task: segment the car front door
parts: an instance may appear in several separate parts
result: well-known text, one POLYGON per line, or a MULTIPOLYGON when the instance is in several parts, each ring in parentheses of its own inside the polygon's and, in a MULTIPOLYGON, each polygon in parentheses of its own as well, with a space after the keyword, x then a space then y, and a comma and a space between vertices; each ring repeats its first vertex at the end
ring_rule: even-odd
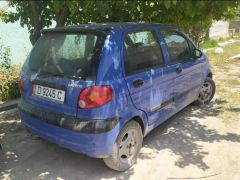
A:
POLYGON ((165 45, 167 46, 169 58, 171 63, 169 66, 176 70, 173 90, 175 111, 177 111, 195 100, 198 94, 200 86, 203 82, 203 74, 201 70, 201 66, 204 60, 200 59, 196 61, 193 57, 193 51, 195 47, 191 41, 187 37, 181 33, 176 31, 166 30, 161 30, 161 33, 165 41, 165 45))

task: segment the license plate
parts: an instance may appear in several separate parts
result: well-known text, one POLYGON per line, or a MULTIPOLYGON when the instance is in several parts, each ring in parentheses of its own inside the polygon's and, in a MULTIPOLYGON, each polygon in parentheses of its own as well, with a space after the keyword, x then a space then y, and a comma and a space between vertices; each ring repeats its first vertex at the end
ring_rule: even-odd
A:
POLYGON ((33 89, 32 92, 33 90, 32 94, 35 96, 39 96, 38 97, 50 100, 56 102, 63 104, 65 99, 65 91, 57 89, 47 87, 38 85, 33 85, 33 89))

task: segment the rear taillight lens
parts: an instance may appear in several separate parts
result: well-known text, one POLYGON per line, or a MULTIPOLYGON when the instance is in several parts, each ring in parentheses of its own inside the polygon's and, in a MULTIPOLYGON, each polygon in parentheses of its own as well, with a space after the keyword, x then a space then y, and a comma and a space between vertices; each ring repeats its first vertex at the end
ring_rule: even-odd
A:
POLYGON ((19 77, 19 86, 20 92, 23 92, 24 90, 24 85, 22 77, 19 77))
POLYGON ((103 105, 111 101, 113 92, 112 93, 112 88, 109 86, 91 86, 86 88, 80 93, 78 103, 78 108, 87 109, 95 108, 103 105))

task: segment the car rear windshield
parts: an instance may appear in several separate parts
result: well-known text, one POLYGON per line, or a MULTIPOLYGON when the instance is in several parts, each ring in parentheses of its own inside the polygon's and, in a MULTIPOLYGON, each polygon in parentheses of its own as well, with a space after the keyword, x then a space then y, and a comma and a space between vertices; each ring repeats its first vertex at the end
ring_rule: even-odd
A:
POLYGON ((99 59, 106 36, 106 32, 98 31, 91 32, 66 33, 58 32, 48 32, 42 35, 33 48, 28 57, 23 68, 25 70, 32 72, 38 73, 38 75, 56 76, 60 76, 72 78, 88 79, 92 80, 96 78, 96 75, 99 63, 99 59))

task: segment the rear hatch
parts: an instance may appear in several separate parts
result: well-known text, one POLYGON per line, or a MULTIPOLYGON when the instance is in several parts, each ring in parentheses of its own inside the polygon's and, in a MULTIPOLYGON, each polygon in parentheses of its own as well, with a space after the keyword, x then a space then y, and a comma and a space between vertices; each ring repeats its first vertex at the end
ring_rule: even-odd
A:
POLYGON ((48 31, 43 34, 37 42, 32 50, 23 66, 21 74, 22 82, 23 80, 24 89, 22 96, 25 100, 35 105, 46 108, 55 112, 76 116, 79 93, 87 86, 94 85, 97 73, 101 51, 107 33, 99 30, 84 30, 72 31, 70 30, 66 31, 54 30, 52 31, 48 31))

